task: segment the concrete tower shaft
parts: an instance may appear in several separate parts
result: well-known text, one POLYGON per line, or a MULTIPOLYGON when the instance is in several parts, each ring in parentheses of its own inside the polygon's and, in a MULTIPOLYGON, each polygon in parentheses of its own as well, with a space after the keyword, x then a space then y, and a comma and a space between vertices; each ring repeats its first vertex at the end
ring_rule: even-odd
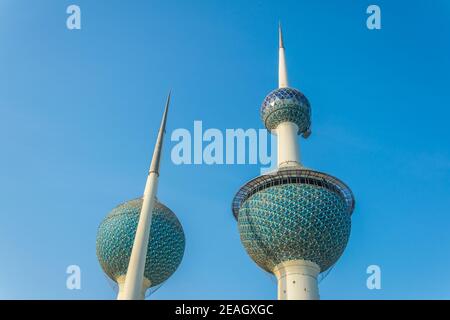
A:
POLYGON ((168 110, 170 102, 170 92, 167 100, 156 143, 149 172, 144 191, 142 207, 137 228, 134 242, 122 293, 118 297, 118 299, 125 300, 131 300, 142 299, 142 286, 144 279, 144 272, 147 255, 147 251, 150 234, 150 229, 152 221, 152 213, 155 205, 158 182, 160 162, 163 140, 164 137, 168 110))
POLYGON ((350 189, 341 181, 327 174, 305 168, 301 163, 298 135, 309 136, 311 123, 311 108, 308 100, 299 90, 289 87, 287 72, 283 34, 280 25, 279 30, 279 49, 278 88, 269 93, 264 100, 261 107, 261 117, 266 128, 277 136, 278 148, 278 169, 271 173, 254 178, 241 187, 233 199, 233 214, 237 220, 241 241, 247 252, 259 267, 275 275, 278 281, 278 299, 319 299, 318 275, 329 269, 339 258, 345 249, 350 235, 351 225, 351 216, 354 206, 354 198, 350 189))
POLYGON ((302 93, 295 89, 289 87, 288 76, 285 54, 285 50, 282 30, 280 23, 279 28, 279 53, 278 76, 278 88, 270 93, 264 101, 261 110, 262 117, 265 125, 273 134, 277 135, 278 148, 277 150, 278 168, 289 167, 301 167, 300 150, 296 135, 309 133, 311 108, 307 99, 302 93))
MULTIPOLYGON (((279 124, 276 129, 276 133, 278 138, 277 159, 278 159, 277 163, 278 167, 297 166, 301 166, 300 157, 300 149, 297 140, 297 133, 299 129, 297 125, 293 122, 287 121, 279 124)), ((287 70, 283 37, 281 23, 279 25, 279 73, 278 71, 279 79, 279 88, 285 88, 289 87, 287 70)))

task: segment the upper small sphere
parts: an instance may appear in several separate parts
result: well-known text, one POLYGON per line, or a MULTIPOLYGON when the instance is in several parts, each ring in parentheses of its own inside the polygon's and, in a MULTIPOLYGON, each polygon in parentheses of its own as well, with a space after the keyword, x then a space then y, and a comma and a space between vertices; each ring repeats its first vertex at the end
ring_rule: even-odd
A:
MULTIPOLYGON (((143 201, 141 197, 121 204, 112 210, 110 214, 103 220, 99 227, 97 235, 97 256, 102 268, 107 275, 115 281, 121 276, 126 275, 139 217, 143 201)), ((185 236, 181 225, 174 213, 169 208, 158 202, 156 202, 153 212, 147 256, 144 275, 150 282, 152 287, 157 285, 168 279, 175 271, 181 262, 184 253, 185 245, 185 236)))
POLYGON ((285 122, 293 122, 299 127, 298 134, 306 133, 309 129, 311 124, 311 108, 308 100, 299 90, 287 87, 285 88, 279 88, 271 92, 264 100, 261 107, 261 117, 267 130, 275 130, 279 124, 285 122))

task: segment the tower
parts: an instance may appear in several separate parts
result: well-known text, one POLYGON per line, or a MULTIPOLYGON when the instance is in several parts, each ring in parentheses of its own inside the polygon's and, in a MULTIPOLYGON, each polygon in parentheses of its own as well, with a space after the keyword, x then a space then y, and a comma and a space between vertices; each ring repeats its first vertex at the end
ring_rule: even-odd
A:
POLYGON ((339 259, 345 248, 349 238, 351 226, 351 217, 355 202, 351 190, 341 181, 330 175, 304 167, 301 162, 297 136, 301 135, 306 138, 310 135, 311 117, 311 109, 309 101, 300 91, 289 87, 282 30, 279 26, 279 86, 265 97, 261 107, 261 118, 266 128, 277 137, 277 168, 274 172, 254 178, 241 187, 233 199, 232 210, 238 224, 241 241, 246 251, 259 267, 276 276, 278 287, 278 300, 319 299, 318 283, 317 279, 319 274, 327 270, 339 259))
POLYGON ((144 192, 143 197, 123 203, 113 209, 100 225, 97 236, 97 256, 103 270, 113 281, 117 282, 119 289, 118 300, 127 300, 144 299, 146 290, 159 284, 168 279, 175 271, 181 262, 184 253, 185 243, 185 237, 182 227, 175 214, 167 207, 157 200, 156 196, 159 174, 160 161, 170 99, 169 93, 158 136, 144 192))

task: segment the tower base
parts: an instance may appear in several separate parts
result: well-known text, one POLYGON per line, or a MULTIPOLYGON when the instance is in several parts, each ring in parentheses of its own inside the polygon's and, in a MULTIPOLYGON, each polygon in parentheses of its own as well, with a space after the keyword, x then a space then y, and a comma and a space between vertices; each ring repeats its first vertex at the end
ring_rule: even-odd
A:
MULTIPOLYGON (((119 290, 117 298, 117 300, 129 300, 127 299, 126 299, 124 294, 125 280, 125 276, 119 276, 121 277, 117 278, 117 282, 119 290)), ((143 283, 142 285, 142 289, 140 293, 139 300, 144 300, 145 298, 145 294, 147 290, 151 285, 150 281, 146 278, 144 277, 143 283)))
POLYGON ((319 300, 319 294, 317 277, 320 271, 320 269, 318 265, 312 262, 304 260, 293 260, 280 263, 274 268, 273 272, 278 281, 278 300, 319 300))

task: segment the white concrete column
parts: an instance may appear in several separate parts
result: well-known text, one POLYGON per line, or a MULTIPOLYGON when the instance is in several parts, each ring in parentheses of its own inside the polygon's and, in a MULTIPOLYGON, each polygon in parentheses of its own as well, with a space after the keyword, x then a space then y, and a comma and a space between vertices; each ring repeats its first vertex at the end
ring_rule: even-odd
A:
POLYGON ((156 202, 156 196, 162 147, 166 124, 167 116, 170 100, 170 92, 167 99, 166 105, 158 135, 144 191, 143 201, 130 258, 124 285, 123 292, 117 299, 129 300, 138 299, 141 297, 142 284, 144 280, 144 273, 147 256, 148 243, 150 238, 150 234, 153 209, 156 202))
MULTIPOLYGON (((124 294, 125 280, 125 274, 117 279, 116 279, 118 286, 119 291, 118 292, 117 300, 127 300, 123 298, 124 294)), ((145 298, 145 294, 148 289, 151 285, 150 281, 146 278, 144 276, 144 279, 141 290, 139 296, 139 300, 144 300, 145 298)))
POLYGON ((319 294, 317 277, 320 271, 320 269, 318 265, 312 262, 304 260, 294 260, 281 263, 274 268, 273 272, 278 281, 278 300, 319 300, 319 294))
POLYGON ((300 159, 300 153, 298 139, 298 127, 295 123, 289 122, 280 123, 276 129, 278 149, 277 152, 277 160, 279 168, 283 167, 292 166, 301 166, 300 159))
POLYGON ((134 241, 127 272, 126 279, 124 283, 123 294, 117 299, 129 300, 138 299, 141 295, 141 284, 143 283, 145 266, 147 255, 148 244, 150 236, 150 230, 152 218, 152 213, 156 200, 158 173, 151 171, 148 176, 144 192, 142 208, 140 214, 134 241))
POLYGON ((285 57, 285 53, 284 48, 280 48, 279 51, 279 88, 283 88, 288 87, 288 79, 286 63, 285 57))

